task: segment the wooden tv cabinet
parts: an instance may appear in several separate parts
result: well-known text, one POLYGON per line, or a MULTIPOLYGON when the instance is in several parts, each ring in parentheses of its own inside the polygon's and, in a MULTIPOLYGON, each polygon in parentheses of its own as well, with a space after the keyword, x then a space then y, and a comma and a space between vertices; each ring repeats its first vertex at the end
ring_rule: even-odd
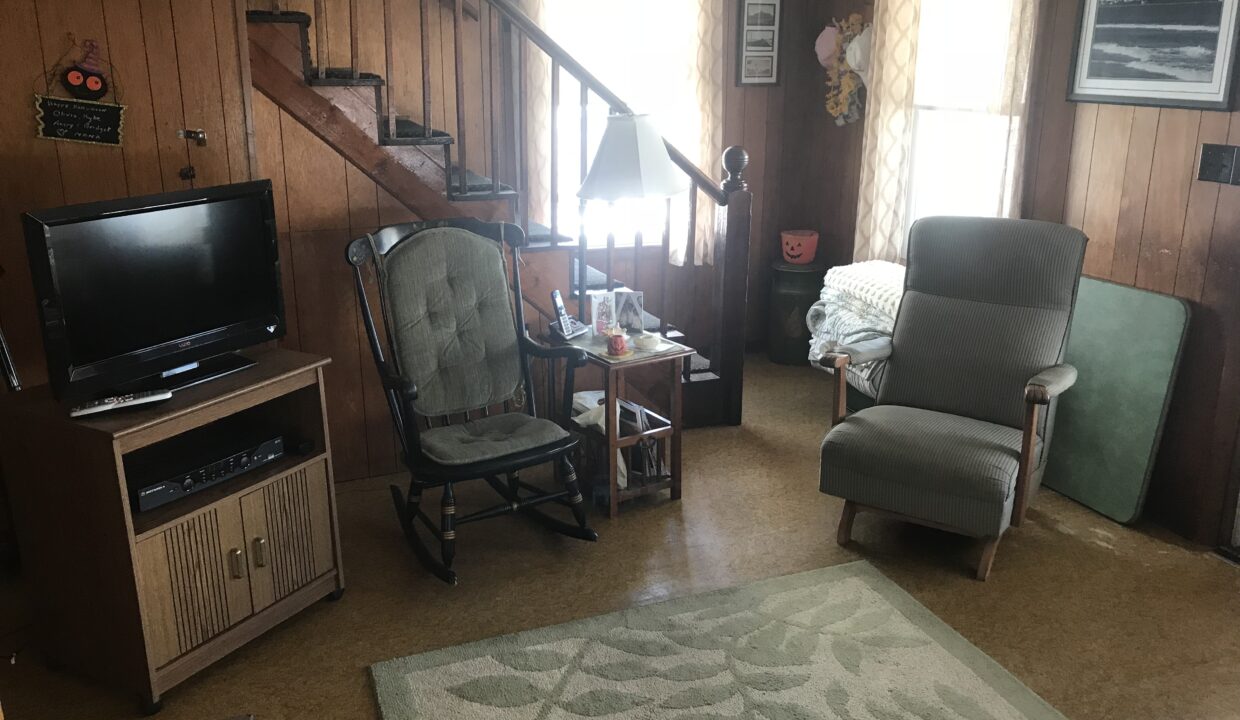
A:
POLYGON ((323 597, 339 598, 344 588, 323 383, 324 358, 280 349, 258 349, 245 354, 258 362, 249 369, 177 392, 171 401, 148 408, 73 420, 44 386, 0 397, 0 461, 14 511, 24 574, 30 579, 40 617, 36 635, 51 664, 137 693, 146 711, 157 712, 164 692, 323 597), (278 430, 286 437, 284 458, 144 513, 131 506, 126 471, 130 453, 231 418, 278 430))

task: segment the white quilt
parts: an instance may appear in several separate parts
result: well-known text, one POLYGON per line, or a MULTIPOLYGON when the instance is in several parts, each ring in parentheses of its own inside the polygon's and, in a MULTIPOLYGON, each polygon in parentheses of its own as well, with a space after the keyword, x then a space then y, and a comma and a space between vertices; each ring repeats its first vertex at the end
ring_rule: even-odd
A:
MULTIPOLYGON (((903 291, 905 268, 901 265, 884 261, 866 261, 833 268, 827 272, 819 301, 810 308, 806 319, 811 335, 809 359, 818 368, 822 356, 840 346, 884 336, 891 336, 903 291)), ((885 361, 877 361, 849 368, 846 379, 853 387, 871 397, 876 397, 878 383, 885 361)))

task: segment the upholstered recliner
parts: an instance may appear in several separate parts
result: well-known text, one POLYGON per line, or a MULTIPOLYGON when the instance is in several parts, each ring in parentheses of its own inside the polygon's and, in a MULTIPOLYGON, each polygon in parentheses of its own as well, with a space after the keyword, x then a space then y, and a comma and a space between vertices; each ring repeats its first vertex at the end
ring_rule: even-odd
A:
POLYGON ((942 217, 921 219, 910 231, 906 285, 892 336, 840 348, 823 360, 835 370, 834 424, 822 443, 821 492, 846 499, 837 541, 847 544, 856 512, 867 509, 985 540, 976 575, 987 578, 1000 537, 1012 525, 1021 525, 1031 494, 1038 488, 1053 426, 1055 399, 1075 382, 1076 370, 1062 363, 1087 241, 1081 232, 1061 225, 1023 220, 942 217), (844 368, 879 359, 888 361, 878 389, 877 405, 845 417, 844 368))
POLYGON ((393 484, 391 492, 405 536, 424 565, 442 579, 455 585, 458 577, 452 569, 457 526, 517 511, 560 533, 584 540, 597 540, 597 534, 587 526, 583 500, 569 456, 578 446, 579 438, 536 412, 529 357, 566 363, 562 417, 569 417, 575 369, 585 364, 585 354, 577 348, 540 346, 526 334, 521 296, 520 251, 526 236, 516 225, 459 219, 389 226, 350 243, 348 250, 368 337, 410 475, 408 494, 393 484), (501 504, 462 516, 456 510, 454 484, 482 478, 501 496, 501 504), (564 490, 550 493, 520 480, 521 469, 553 462, 564 490), (384 338, 371 310, 364 267, 374 265, 385 326, 384 338), (441 488, 439 524, 433 523, 422 508, 423 492, 430 488, 441 488), (566 506, 572 512, 572 524, 542 513, 536 506, 551 502, 566 506), (417 531, 418 521, 440 542, 440 558, 433 557, 417 531), (505 246, 511 251, 513 284, 509 286, 504 254, 505 246))

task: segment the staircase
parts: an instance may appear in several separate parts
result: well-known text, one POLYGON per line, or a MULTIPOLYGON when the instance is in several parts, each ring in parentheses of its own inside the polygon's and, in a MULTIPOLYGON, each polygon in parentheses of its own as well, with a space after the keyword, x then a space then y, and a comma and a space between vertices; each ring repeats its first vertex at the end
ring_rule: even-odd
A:
MULTIPOLYGON (((253 86, 423 220, 464 217, 518 222, 526 231, 532 252, 556 252, 565 255, 570 299, 597 289, 621 289, 626 286, 612 271, 621 250, 611 234, 605 248, 588 247, 584 230, 574 229, 576 240, 566 235, 559 219, 558 162, 561 140, 556 118, 561 101, 561 71, 578 82, 581 107, 581 158, 587 158, 587 105, 592 96, 601 98, 614 114, 632 110, 509 0, 435 0, 382 0, 385 65, 382 75, 359 68, 360 0, 348 0, 352 52, 350 67, 330 67, 325 52, 328 16, 325 0, 314 0, 313 15, 261 0, 262 9, 247 12, 251 78, 253 86), (531 169, 525 131, 531 110, 523 81, 528 57, 536 52, 547 57, 551 69, 550 208, 549 226, 531 222, 528 195, 531 169), (432 7, 439 2, 451 7, 456 128, 435 127, 430 88, 432 59, 428 34, 432 7), (464 33, 484 31, 491 47, 480 60, 480 87, 486 137, 483 159, 467 142, 467 106, 480 98, 466 98, 464 33), (399 108, 387 83, 396 77, 394 50, 398 43, 421 44, 421 107, 399 108), (393 7, 397 3, 418 3, 420 38, 394 37, 393 7), (474 171, 490 167, 489 177, 474 171)), ((671 263, 671 221, 657 244, 638 234, 627 257, 635 283, 641 258, 661 247, 657 272, 659 289, 636 287, 660 298, 659 307, 647 307, 646 327, 698 350, 683 373, 685 424, 690 427, 740 424, 741 412, 751 195, 742 174, 749 159, 741 148, 729 148, 723 159, 729 178, 717 184, 669 144, 669 155, 690 181, 687 258, 694 258, 697 214, 712 212, 716 229, 713 264, 677 266, 671 263)), ((526 302, 544 322, 550 319, 549 298, 525 297, 526 302)), ((578 315, 585 319, 587 303, 577 302, 578 315)), ((665 388, 651 387, 650 395, 662 395, 665 388)), ((582 161, 582 180, 589 164, 582 161)))

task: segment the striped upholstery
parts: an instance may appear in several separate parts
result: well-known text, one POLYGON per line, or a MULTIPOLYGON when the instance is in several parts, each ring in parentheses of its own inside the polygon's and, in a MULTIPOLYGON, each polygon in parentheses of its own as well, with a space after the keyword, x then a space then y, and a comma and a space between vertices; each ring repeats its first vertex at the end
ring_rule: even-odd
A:
MULTIPOLYGON (((892 339, 893 349, 878 391, 878 405, 848 417, 829 432, 822 445, 821 490, 825 493, 945 526, 979 537, 996 537, 1008 527, 1019 465, 1025 384, 1040 371, 1062 362, 1087 240, 1081 232, 1064 226, 1034 221, 978 218, 929 218, 918 221, 910 232, 908 272, 892 339)), ((1034 456, 1040 466, 1053 420, 1053 405, 1045 420, 1034 456)))
POLYGON ((415 382, 418 392, 414 410, 425 416, 448 415, 500 404, 514 397, 521 382, 519 343, 500 246, 494 241, 459 228, 431 228, 402 240, 384 255, 378 252, 380 292, 395 363, 401 376, 415 382))
POLYGON ((893 334, 893 352, 879 390, 878 403, 926 408, 1015 427, 1022 425, 1024 409, 1023 389, 1030 377, 1062 361, 1087 239, 1077 229, 1036 221, 976 218, 926 218, 916 223, 911 232, 905 290, 893 334))
POLYGON ((822 446, 824 469, 821 489, 826 493, 955 528, 975 537, 995 537, 1007 528, 1012 505, 1021 445, 1021 430, 940 412, 898 406, 880 405, 854 413, 827 435, 822 446))

